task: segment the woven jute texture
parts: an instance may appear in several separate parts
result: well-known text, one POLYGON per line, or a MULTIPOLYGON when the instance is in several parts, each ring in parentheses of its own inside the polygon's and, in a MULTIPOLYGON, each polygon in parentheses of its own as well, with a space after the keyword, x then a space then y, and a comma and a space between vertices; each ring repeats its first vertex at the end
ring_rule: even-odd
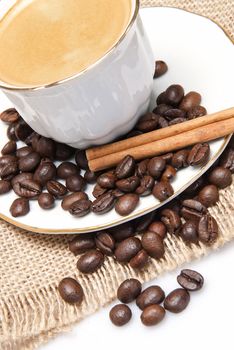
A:
MULTIPOLYGON (((60 332, 65 330, 86 316, 94 312, 115 298, 116 290, 121 281, 131 276, 139 278, 143 282, 156 277, 163 272, 171 270, 184 263, 200 257, 230 241, 234 236, 234 184, 228 188, 221 191, 219 203, 209 211, 216 219, 220 227, 220 237, 215 246, 209 249, 203 245, 187 247, 181 239, 169 236, 166 240, 166 250, 165 259, 158 261, 152 261, 148 267, 142 272, 138 273, 127 266, 121 266, 111 258, 107 258, 104 265, 97 273, 87 276, 78 273, 76 266, 76 258, 67 250, 68 236, 44 235, 34 234, 16 228, 0 220, 0 349, 5 350, 34 349, 60 332), (63 302, 59 296, 57 290, 58 283, 65 275, 77 278, 83 287, 85 294, 85 300, 81 307, 71 306, 63 302)), ((234 19, 233 12, 234 4, 233 0, 194 0, 150 1, 142 0, 142 6, 171 6, 183 8, 209 17, 218 22, 234 39, 234 19)))

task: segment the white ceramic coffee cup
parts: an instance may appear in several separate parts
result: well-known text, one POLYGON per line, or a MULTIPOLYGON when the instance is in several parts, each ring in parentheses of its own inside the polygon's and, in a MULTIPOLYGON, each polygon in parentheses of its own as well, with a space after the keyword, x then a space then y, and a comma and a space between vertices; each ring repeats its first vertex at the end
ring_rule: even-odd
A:
MULTIPOLYGON (((8 85, 0 81, 0 87, 27 123, 36 131, 43 136, 52 138, 60 142, 68 144, 76 148, 86 148, 92 145, 97 145, 109 142, 121 135, 127 133, 134 125, 139 117, 145 113, 148 109, 152 90, 155 61, 148 39, 143 27, 139 13, 139 0, 132 0, 132 12, 130 22, 124 33, 116 45, 109 50, 103 57, 83 71, 76 75, 49 85, 32 88, 22 88, 8 85)), ((10 0, 1 0, 0 5, 0 13, 2 17, 15 1, 10 0)))

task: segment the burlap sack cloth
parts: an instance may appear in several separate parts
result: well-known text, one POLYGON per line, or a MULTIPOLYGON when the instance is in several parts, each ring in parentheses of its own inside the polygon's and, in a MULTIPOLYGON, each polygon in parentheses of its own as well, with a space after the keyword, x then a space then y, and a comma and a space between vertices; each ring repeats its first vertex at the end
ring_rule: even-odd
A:
MULTIPOLYGON (((96 273, 89 276, 79 275, 76 266, 76 258, 67 250, 67 240, 72 237, 33 234, 16 228, 0 220, 0 349, 35 349, 41 344, 86 316, 92 313, 115 298, 117 287, 123 279, 132 276, 136 276, 142 281, 149 280, 166 271, 173 269, 177 266, 208 253, 208 249, 203 245, 188 247, 179 239, 173 236, 166 239, 166 252, 165 259, 157 262, 153 260, 148 268, 141 273, 137 273, 128 267, 119 265, 111 258, 107 258, 103 267, 96 273), (73 276, 78 278, 84 289, 86 298, 81 307, 70 306, 62 301, 57 292, 58 281, 66 276, 73 276)), ((233 39, 234 37, 234 0, 172 0, 152 1, 142 0, 142 6, 171 6, 183 8, 209 17, 219 23, 233 39)), ((218 204, 210 210, 219 223, 221 234, 219 240, 212 249, 220 247, 234 237, 234 184, 229 188, 221 191, 220 200, 218 204)))

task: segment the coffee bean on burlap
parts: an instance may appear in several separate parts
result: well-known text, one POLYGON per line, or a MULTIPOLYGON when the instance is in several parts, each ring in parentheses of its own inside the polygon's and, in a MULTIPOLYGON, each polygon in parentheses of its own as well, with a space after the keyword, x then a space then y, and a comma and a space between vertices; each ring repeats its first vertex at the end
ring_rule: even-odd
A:
POLYGON ((198 223, 195 221, 186 221, 183 225, 179 233, 179 234, 185 242, 190 243, 197 243, 198 241, 198 223))
POLYGON ((110 233, 103 231, 98 232, 95 239, 96 246, 102 253, 108 256, 114 255, 113 254, 113 253, 115 246, 115 241, 111 234, 108 234, 110 233))
POLYGON ((117 298, 123 303, 129 303, 136 299, 138 297, 141 292, 142 286, 139 280, 132 278, 131 279, 127 279, 120 284, 117 291, 117 298))
POLYGON ((128 222, 111 228, 110 227, 109 231, 113 237, 115 241, 120 242, 125 239, 135 235, 135 232, 134 227, 132 222, 128 222))
POLYGON ((82 302, 84 298, 84 294, 82 286, 74 279, 69 277, 65 278, 61 281, 60 282, 58 286, 58 290, 61 296, 65 302, 72 304, 80 305, 82 302))
POLYGON ((234 148, 229 148, 225 150, 225 151, 222 155, 220 159, 220 166, 226 168, 230 170, 233 175, 234 171, 234 148))
POLYGON ((182 202, 182 206, 181 213, 182 217, 186 220, 197 221, 199 221, 202 216, 207 212, 207 209, 203 204, 196 200, 192 199, 187 199, 182 202))
POLYGON ((232 181, 232 175, 230 170, 226 168, 222 167, 215 167, 210 173, 208 177, 209 182, 212 184, 217 186, 217 187, 222 189, 227 187, 231 185, 232 181))
POLYGON ((130 237, 120 242, 116 249, 114 253, 116 258, 118 262, 129 262, 142 248, 141 242, 138 238, 134 237, 130 237))
POLYGON ((104 255, 98 250, 95 249, 91 250, 82 255, 81 256, 77 262, 77 267, 80 272, 85 273, 93 273, 96 271, 103 265, 104 261, 104 255))
POLYGON ((163 239, 166 237, 167 229, 165 225, 165 224, 160 221, 155 221, 153 222, 149 225, 148 230, 149 231, 153 232, 157 234, 163 239))
POLYGON ((143 249, 142 249, 131 259, 129 263, 132 268, 137 269, 141 269, 145 267, 149 261, 149 256, 145 250, 143 249))
POLYGON ((143 234, 141 243, 143 247, 150 256, 154 258, 159 259, 163 257, 165 252, 163 240, 162 241, 161 237, 153 232, 148 231, 143 234))
POLYGON ((214 205, 218 202, 219 198, 219 192, 217 186, 213 185, 207 185, 200 191, 198 195, 198 199, 201 203, 207 207, 213 206, 214 205))
POLYGON ((69 249, 75 256, 86 252, 89 250, 93 249, 96 247, 94 235, 85 233, 86 234, 82 234, 78 235, 71 240, 68 245, 69 247, 69 249))
POLYGON ((200 241, 207 245, 211 245, 217 240, 218 236, 219 228, 218 230, 218 225, 215 219, 209 214, 205 214, 207 215, 202 216, 198 224, 198 236, 200 241))
POLYGON ((161 214, 161 220, 165 225, 167 229, 167 231, 171 234, 178 233, 179 230, 182 224, 182 222, 180 216, 174 211, 170 209, 164 209, 161 214))
POLYGON ((140 217, 133 221, 134 222, 135 232, 138 233, 142 233, 146 231, 148 227, 153 221, 155 218, 155 211, 153 211, 145 215, 140 217))

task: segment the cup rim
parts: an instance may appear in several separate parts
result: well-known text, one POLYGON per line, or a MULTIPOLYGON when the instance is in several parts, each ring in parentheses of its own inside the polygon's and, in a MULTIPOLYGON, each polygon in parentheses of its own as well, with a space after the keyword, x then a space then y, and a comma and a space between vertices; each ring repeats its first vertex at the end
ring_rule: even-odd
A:
POLYGON ((88 71, 95 67, 101 62, 112 52, 120 45, 134 24, 139 12, 140 6, 140 0, 134 0, 135 2, 135 8, 130 20, 125 30, 116 43, 102 56, 96 61, 92 64, 78 73, 69 77, 59 80, 49 84, 41 85, 33 87, 20 87, 15 86, 5 83, 5 85, 3 81, 0 81, 0 88, 11 91, 31 91, 40 90, 52 87, 57 86, 64 83, 74 79, 82 75, 88 71))

